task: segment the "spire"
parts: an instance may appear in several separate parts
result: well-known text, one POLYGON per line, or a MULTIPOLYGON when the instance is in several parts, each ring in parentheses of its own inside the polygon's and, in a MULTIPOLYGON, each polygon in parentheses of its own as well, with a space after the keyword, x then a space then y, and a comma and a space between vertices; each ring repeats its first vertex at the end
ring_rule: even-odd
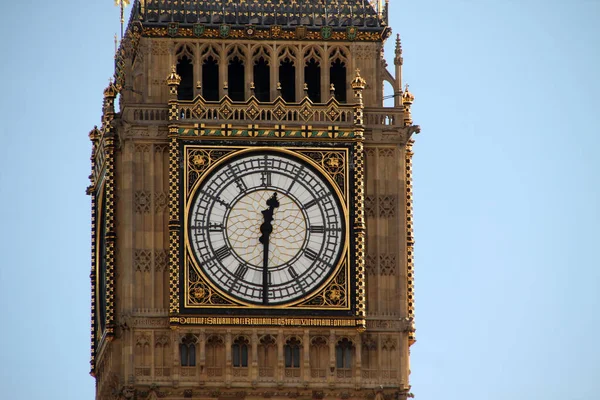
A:
POLYGON ((394 61, 395 65, 400 65, 403 63, 402 52, 402 48, 401 43, 400 34, 397 34, 395 52, 395 56, 394 61))
POLYGON ((130 1, 131 0, 115 0, 114 2, 115 6, 121 7, 120 8, 120 13, 121 33, 121 38, 123 38, 124 22, 124 8, 129 5, 130 1))

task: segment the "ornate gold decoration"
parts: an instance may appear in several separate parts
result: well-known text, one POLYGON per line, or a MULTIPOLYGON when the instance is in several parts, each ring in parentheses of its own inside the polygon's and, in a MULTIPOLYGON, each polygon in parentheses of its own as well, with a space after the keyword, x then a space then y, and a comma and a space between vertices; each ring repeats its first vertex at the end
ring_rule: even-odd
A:
MULTIPOLYGON (((358 318, 357 325, 361 331, 366 329, 366 284, 365 269, 366 247, 365 197, 364 149, 363 141, 361 140, 354 144, 353 154, 355 163, 354 174, 354 181, 355 185, 354 190, 355 211, 354 228, 356 232, 355 256, 356 274, 356 317, 358 318)), ((359 138, 363 139, 362 128, 359 127, 359 138)))
POLYGON ((348 286, 347 275, 347 263, 345 260, 343 267, 324 289, 307 301, 299 304, 299 306, 304 306, 336 308, 340 307, 345 309, 349 304, 349 294, 346 290, 348 286))
POLYGON ((192 262, 188 259, 186 263, 186 267, 188 279, 188 289, 187 304, 192 306, 196 305, 209 306, 216 306, 231 305, 232 303, 221 296, 213 290, 210 287, 202 277, 201 275, 196 272, 192 262))
MULTIPOLYGON (((188 144, 184 148, 184 179, 185 195, 184 208, 191 197, 194 189, 204 177, 208 173, 225 157, 232 156, 238 152, 259 150, 262 148, 250 148, 242 146, 217 146, 188 144)), ((304 157, 311 160, 338 189, 339 194, 347 208, 348 185, 347 168, 349 160, 348 148, 326 148, 289 147, 284 149, 273 148, 278 151, 294 154, 299 157, 304 157)), ((301 304, 282 306, 290 309, 297 308, 303 309, 310 308, 347 309, 350 307, 350 273, 348 261, 349 253, 346 249, 333 277, 308 300, 301 304)), ((185 286, 185 293, 186 304, 193 307, 204 307, 213 308, 217 307, 240 308, 246 307, 221 294, 209 284, 197 267, 194 260, 186 255, 185 270, 186 281, 185 286)), ((172 276, 171 285, 172 291, 171 296, 172 311, 178 309, 174 304, 175 294, 173 290, 177 290, 175 283, 179 284, 173 259, 170 263, 172 276)), ((177 203, 174 190, 170 188, 172 196, 170 200, 172 204, 177 203)), ((173 165, 171 176, 179 174, 174 166, 179 164, 178 159, 173 165)), ((172 254, 176 250, 174 244, 170 246, 172 254)), ((172 207, 170 207, 172 218, 175 218, 172 207)), ((177 318, 172 318, 172 322, 177 322, 177 318)))
POLYGON ((343 151, 332 151, 334 150, 321 151, 313 149, 305 151, 299 148, 298 152, 305 155, 314 161, 328 174, 345 196, 347 195, 346 184, 347 186, 346 176, 347 154, 343 151))
MULTIPOLYGON (((407 304, 408 310, 407 317, 413 322, 415 317, 414 300, 414 248, 413 225, 412 190, 412 155, 413 157, 412 147, 415 140, 409 139, 405 149, 405 166, 406 198, 406 208, 405 212, 406 218, 406 228, 407 280, 407 304)), ((416 340, 414 329, 409 332, 409 343, 412 345, 416 340)))

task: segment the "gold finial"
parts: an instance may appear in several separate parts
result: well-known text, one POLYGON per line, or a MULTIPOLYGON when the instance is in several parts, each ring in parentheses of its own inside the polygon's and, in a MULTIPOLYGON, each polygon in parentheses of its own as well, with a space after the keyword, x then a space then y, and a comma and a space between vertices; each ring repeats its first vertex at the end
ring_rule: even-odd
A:
POLYGON ((104 96, 105 98, 109 97, 113 98, 116 97, 116 88, 113 82, 113 78, 112 77, 109 79, 109 83, 108 85, 104 91, 104 96))
POLYGON ((121 32, 121 38, 123 37, 124 17, 124 8, 129 5, 130 1, 131 0, 114 0, 114 2, 115 6, 120 7, 120 12, 121 32))
POLYGON ((354 90, 362 90, 366 87, 366 83, 365 79, 361 77, 360 73, 360 69, 357 68, 355 78, 352 80, 351 85, 354 90))
POLYGON ((167 77, 166 81, 169 86, 173 86, 171 85, 177 86, 179 85, 181 81, 181 77, 177 74, 175 65, 172 65, 171 72, 167 77))
POLYGON ((405 89, 402 96, 402 100, 404 104, 408 104, 411 105, 415 98, 415 96, 408 90, 409 86, 407 83, 405 86, 405 89))

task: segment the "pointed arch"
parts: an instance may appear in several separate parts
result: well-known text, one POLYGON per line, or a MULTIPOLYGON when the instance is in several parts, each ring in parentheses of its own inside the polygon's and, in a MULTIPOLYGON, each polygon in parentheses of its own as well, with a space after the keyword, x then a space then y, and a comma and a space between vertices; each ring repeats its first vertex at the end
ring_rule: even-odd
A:
POLYGON ((211 45, 205 45, 201 50, 202 76, 202 95, 205 100, 210 101, 219 101, 219 64, 221 59, 221 55, 216 47, 211 45))
POLYGON ((277 355, 276 340, 273 335, 268 334, 263 336, 259 338, 258 355, 259 378, 271 378, 275 376, 275 366, 277 362, 277 355))
POLYGON ((225 341, 221 335, 212 335, 207 338, 205 348, 205 352, 207 371, 207 375, 210 377, 218 377, 223 376, 224 372, 225 348, 225 341))
POLYGON ((228 85, 228 94, 232 101, 245 101, 245 72, 247 56, 243 47, 238 45, 232 45, 227 48, 226 52, 228 71, 228 75, 227 79, 228 85))
POLYGON ((317 336, 310 339, 310 360, 311 378, 316 379, 323 380, 327 378, 327 370, 329 362, 329 343, 326 337, 322 336, 317 336))
POLYGON ((252 51, 253 79, 255 90, 255 95, 258 100, 264 102, 270 101, 270 70, 271 50, 266 46, 260 45, 254 47, 252 51))
POLYGON ((279 50, 278 58, 279 76, 279 82, 281 85, 281 95, 284 100, 290 102, 296 102, 296 68, 297 62, 296 53, 292 47, 286 46, 279 50))
POLYGON ((194 81, 193 66, 194 54, 190 46, 186 45, 181 45, 176 52, 177 64, 177 74, 182 78, 178 90, 178 100, 192 100, 194 96, 194 81))
POLYGON ((349 52, 347 48, 340 46, 334 46, 329 52, 330 84, 334 84, 334 96, 339 102, 344 103, 347 101, 347 71, 349 64, 348 58, 349 52))
POLYGON ((337 343, 335 348, 336 354, 336 360, 337 378, 351 378, 354 359, 354 343, 350 339, 346 338, 341 338, 337 343))
POLYGON ((315 103, 321 103, 321 68, 323 57, 320 49, 316 46, 309 46, 303 50, 304 74, 304 82, 308 89, 308 97, 315 103))

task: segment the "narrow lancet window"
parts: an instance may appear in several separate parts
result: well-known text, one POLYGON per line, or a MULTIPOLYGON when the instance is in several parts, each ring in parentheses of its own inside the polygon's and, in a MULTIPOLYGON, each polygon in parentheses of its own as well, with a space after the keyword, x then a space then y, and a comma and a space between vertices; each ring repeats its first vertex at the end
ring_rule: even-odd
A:
POLYGON ((228 93, 231 100, 236 101, 245 101, 245 73, 243 60, 241 60, 237 55, 230 60, 228 67, 228 93))
POLYGON ((260 57, 259 59, 255 61, 253 75, 255 87, 255 95, 258 100, 262 102, 266 102, 270 101, 270 69, 267 61, 264 57, 260 57))
POLYGON ((205 100, 210 101, 219 101, 219 74, 218 61, 212 56, 208 56, 204 61, 202 68, 202 95, 205 100))
POLYGON ((347 90, 346 92, 347 73, 345 63, 339 59, 337 59, 331 64, 330 71, 330 83, 334 85, 334 95, 337 100, 342 103, 347 102, 347 90))
POLYGON ((178 63, 177 68, 177 74, 181 77, 181 81, 178 90, 178 100, 192 100, 194 96, 194 87, 193 70, 193 66, 191 61, 188 57, 184 55, 178 63))
POLYGON ((282 61, 281 61, 279 69, 279 81, 281 84, 282 89, 281 91, 281 95, 284 100, 288 102, 292 102, 296 101, 296 73, 294 64, 292 60, 287 59, 282 61))
POLYGON ((321 103, 321 89, 320 85, 321 77, 321 71, 320 66, 318 61, 312 58, 306 62, 304 72, 305 78, 305 82, 308 88, 308 97, 315 103, 321 103))

